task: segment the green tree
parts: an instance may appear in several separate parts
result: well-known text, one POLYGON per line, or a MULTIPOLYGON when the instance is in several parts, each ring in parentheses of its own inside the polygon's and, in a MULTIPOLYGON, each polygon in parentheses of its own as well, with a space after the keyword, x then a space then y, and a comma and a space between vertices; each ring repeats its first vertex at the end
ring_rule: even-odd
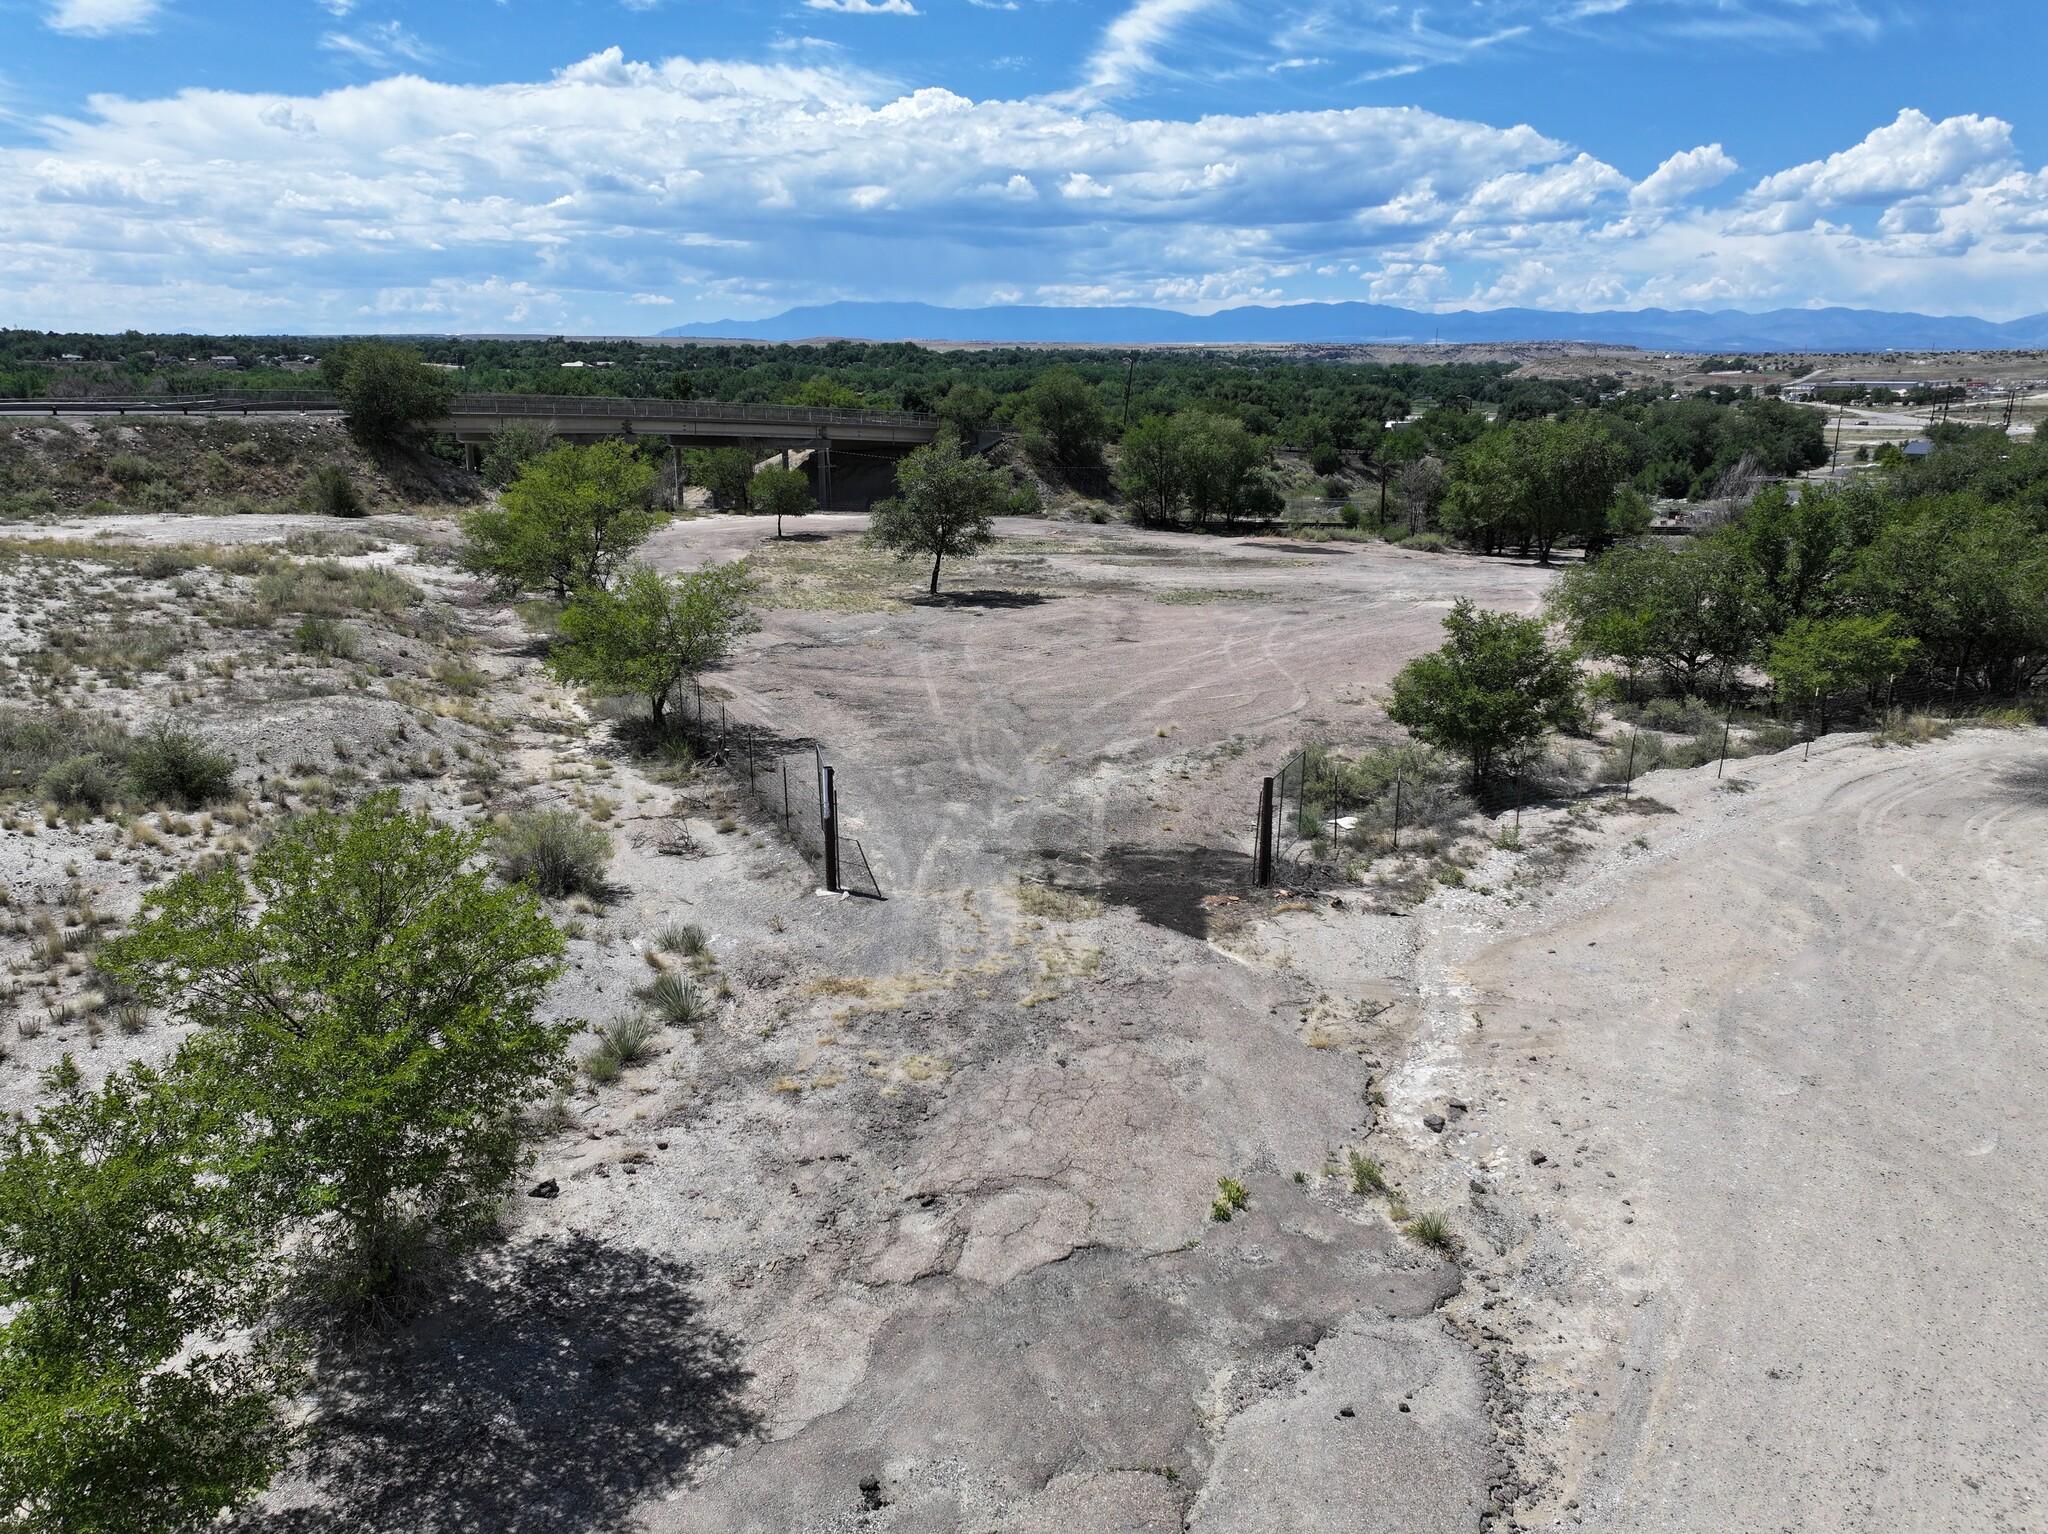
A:
POLYGON ((211 1105, 145 1067, 135 1065, 92 1094, 71 1087, 57 1104, 9 1126, 0 1141, 0 1360, 0 1528, 74 1534, 164 1534, 212 1526, 220 1509, 240 1506, 261 1489, 281 1463, 290 1439, 277 1410, 295 1384, 290 1351, 256 1325, 267 1286, 267 1231, 240 1202, 233 1166, 217 1156, 211 1105))
POLYGON ((730 563, 667 578, 645 564, 629 567, 615 592, 593 587, 580 591, 560 618, 560 637, 547 664, 559 679, 645 698, 654 727, 662 727, 673 690, 725 657, 739 637, 759 627, 746 600, 755 588, 745 563, 730 563))
POLYGON ((1196 411, 1175 418, 1179 426, 1182 482, 1186 499, 1197 526, 1205 527, 1213 516, 1230 522, 1245 513, 1262 514, 1276 510, 1262 491, 1268 487, 1257 471, 1270 461, 1270 444, 1253 434, 1235 417, 1196 411))
POLYGON ((816 502, 806 473, 799 469, 767 468, 755 473, 749 483, 748 499, 756 515, 773 515, 776 519, 776 537, 783 537, 782 519, 786 516, 801 518, 816 509, 816 502))
POLYGON ((1867 609, 1898 613, 1901 630, 1922 642, 1926 659, 1940 672, 1993 693, 2014 693, 2048 671, 2048 538, 2021 512, 2008 506, 1987 506, 1966 493, 1919 498, 1898 510, 1859 557, 1848 587, 1867 609))
POLYGON ((481 455, 481 472, 487 483, 502 490, 514 482, 526 465, 544 455, 555 445, 550 432, 541 426, 520 422, 514 422, 495 433, 481 455))
POLYGON ((1918 641, 1899 633, 1896 616, 1889 613, 1828 618, 1798 618, 1772 644, 1765 660, 1765 670, 1782 693, 1798 700, 1824 698, 1855 686, 1871 692, 1910 666, 1919 648, 1918 641))
POLYGON ((963 452, 973 452, 979 441, 981 433, 993 420, 998 402, 995 395, 985 386, 969 380, 957 380, 937 402, 935 413, 954 431, 963 452))
POLYGON ((710 492, 716 509, 747 514, 750 510, 749 492, 758 455, 743 446, 693 450, 684 456, 692 480, 710 492))
POLYGON ((1540 620, 1477 610, 1469 600, 1460 599, 1443 622, 1449 638, 1443 648, 1410 662, 1393 678, 1388 714, 1425 742, 1466 758, 1476 787, 1486 785, 1506 761, 1518 760, 1550 730, 1569 727, 1582 717, 1577 668, 1569 650, 1551 643, 1540 620))
POLYGON ((339 400, 348 433, 363 446, 374 448, 391 446, 415 438, 426 424, 445 415, 454 389, 445 371, 427 366, 415 349, 381 341, 362 341, 339 346, 322 358, 322 379, 339 400))
POLYGON ((1620 661, 1633 675, 1650 670, 1681 697, 1695 693, 1708 676, 1726 673, 1746 660, 1764 632, 1750 571, 1733 544, 1718 537, 1692 540, 1679 552, 1653 547, 1624 547, 1567 571, 1551 595, 1551 609, 1586 654, 1620 661))
POLYGON ((1163 526, 1176 521, 1185 499, 1180 434, 1173 418, 1148 414, 1124 433, 1116 468, 1115 483, 1119 493, 1134 506, 1139 521, 1163 526))
POLYGON ((1445 527, 1464 540, 1490 552, 1515 541, 1547 563, 1557 543, 1569 537, 1602 537, 1627 462, 1618 443, 1596 417, 1586 415, 1564 420, 1536 419, 1517 421, 1475 439, 1457 453, 1444 505, 1445 527))
POLYGON ((628 443, 613 441, 588 446, 564 445, 526 463, 495 505, 472 513, 464 520, 464 566, 489 578, 507 592, 545 588, 560 601, 580 587, 606 584, 619 566, 666 518, 650 504, 656 471, 628 443))
POLYGON ((1109 427, 1099 396, 1083 375, 1071 367, 1055 366, 1040 374, 1024 392, 1016 417, 1029 452, 1063 468, 1097 464, 1109 427))
POLYGON ((993 541, 993 517, 1010 504, 1011 490, 1004 472, 977 457, 963 457, 950 437, 942 437, 908 455, 897 468, 898 495, 874 507, 867 541, 904 559, 929 555, 932 561, 928 592, 936 595, 943 558, 969 555, 993 541))
POLYGON ((320 1258, 329 1297, 350 1304, 389 1293, 435 1245, 454 1251, 487 1233, 523 1154, 518 1112, 559 1080, 573 1023, 540 1021, 536 1010, 562 966, 563 940, 528 889, 495 885, 476 865, 486 839, 402 808, 395 790, 369 798, 350 815, 317 812, 283 825, 254 857, 246 879, 233 865, 185 874, 147 901, 145 921, 104 950, 101 967, 140 996, 198 1027, 179 1053, 178 1073, 219 1116, 251 1216, 293 1220, 320 1258))
POLYGON ((829 375, 820 374, 804 380, 784 394, 784 403, 813 408, 840 409, 858 409, 866 407, 866 400, 861 393, 829 375))
POLYGON ((1206 526, 1213 516, 1232 521, 1240 515, 1266 515, 1277 511, 1269 484, 1259 471, 1270 462, 1270 444, 1253 434, 1235 417, 1192 409, 1167 418, 1147 416, 1126 432, 1119 454, 1116 481, 1120 492, 1138 508, 1141 520, 1164 524, 1176 520, 1183 509, 1190 512, 1198 526, 1206 526))

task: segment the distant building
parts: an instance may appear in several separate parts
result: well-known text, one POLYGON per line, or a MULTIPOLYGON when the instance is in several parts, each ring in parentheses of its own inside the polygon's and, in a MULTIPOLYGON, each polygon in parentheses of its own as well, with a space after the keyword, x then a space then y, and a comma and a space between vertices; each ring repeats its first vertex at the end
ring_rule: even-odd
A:
POLYGON ((1933 452, 1933 445, 1930 441, 1923 439, 1915 439, 1904 444, 1903 451, 1906 457, 1910 459, 1925 458, 1933 452))

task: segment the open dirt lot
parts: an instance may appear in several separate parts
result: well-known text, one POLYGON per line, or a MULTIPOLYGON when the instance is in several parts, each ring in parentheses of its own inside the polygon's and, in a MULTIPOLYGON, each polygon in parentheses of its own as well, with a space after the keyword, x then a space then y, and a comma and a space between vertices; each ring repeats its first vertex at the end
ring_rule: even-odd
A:
POLYGON ((648 547, 667 569, 750 555, 763 578, 763 628, 715 679, 732 713, 826 748, 886 901, 820 899, 814 872, 710 772, 661 775, 544 675, 534 634, 445 563, 446 524, 394 516, 347 535, 273 522, 267 558, 303 550, 307 571, 247 562, 261 519, 123 521, 101 555, 45 526, 5 605, 12 691, 143 721, 168 711, 236 755, 247 795, 232 814, 68 820, 16 806, 0 846, 17 1001, 0 1094, 20 1108, 61 1049, 89 1075, 176 1043, 159 1021, 105 1031, 78 999, 91 974, 69 910, 127 920, 147 887, 199 852, 230 856, 272 816, 387 784, 453 818, 570 805, 613 831, 609 897, 562 906, 574 966, 550 1005, 603 1023, 662 968, 692 974, 716 1000, 702 1026, 666 1028, 649 1058, 564 1100, 498 1246, 398 1333, 320 1361, 308 1453, 239 1526, 263 1530, 990 1532, 1454 1531, 1574 1523, 1611 1530, 2042 1528, 2042 1334, 2026 1307, 2041 1270, 2044 753, 2040 732, 1982 732, 1888 754, 1846 737, 1730 768, 1749 792, 1717 789, 1711 769, 1652 775, 1625 812, 1581 802, 1529 812, 1525 838, 1572 848, 1547 863, 1499 848, 1405 916, 1347 890, 1244 899, 1254 785, 1301 741, 1384 735, 1375 695, 1458 598, 1529 612, 1551 577, 1533 566, 1353 544, 1211 539, 1022 520, 924 602, 918 573, 858 549, 859 518, 810 517, 779 547, 761 522, 678 521, 648 547), (317 597, 353 647, 314 655, 293 637, 317 597), (1443 1210, 1457 1262, 1392 1216, 1443 1210), (687 966, 653 939, 681 921, 709 939, 687 966), (1351 1151, 1384 1163, 1387 1191, 1354 1184, 1351 1151), (179 645, 147 647, 130 629, 178 618, 179 645), (1243 1184, 1246 1207, 1212 1219, 1223 1177, 1243 1184))

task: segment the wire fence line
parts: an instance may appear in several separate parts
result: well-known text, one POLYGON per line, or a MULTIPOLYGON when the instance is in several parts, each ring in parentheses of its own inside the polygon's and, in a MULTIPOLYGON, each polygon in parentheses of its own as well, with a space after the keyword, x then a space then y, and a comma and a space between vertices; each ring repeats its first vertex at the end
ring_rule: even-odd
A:
POLYGON ((1743 707, 1735 690, 1715 700, 1658 698, 1614 706, 1620 728, 1558 749, 1554 744, 1524 755, 1475 788, 1447 767, 1447 758, 1417 746, 1379 753, 1376 774, 1360 773, 1361 760, 1315 740, 1297 748, 1261 786, 1253 818, 1253 882, 1311 882, 1347 862, 1347 853, 1427 850, 1435 834, 1476 816, 1504 822, 1503 833, 1517 835, 1523 811, 1602 799, 1630 800, 1641 777, 1659 769, 1712 767, 1718 778, 1743 759, 1794 751, 1809 755, 1813 741, 1827 734, 1867 730, 1875 742, 1905 744, 1934 739, 1974 720, 2001 724, 2048 723, 2048 692, 2037 689, 2001 698, 1971 698, 1959 680, 1922 676, 1849 692, 1743 707))
POLYGON ((701 684, 693 682, 678 709, 675 721, 699 758, 722 768, 730 779, 818 870, 823 888, 832 892, 876 899, 886 898, 862 842, 846 833, 839 775, 820 744, 807 738, 789 737, 762 723, 733 716, 723 701, 707 697, 701 684))

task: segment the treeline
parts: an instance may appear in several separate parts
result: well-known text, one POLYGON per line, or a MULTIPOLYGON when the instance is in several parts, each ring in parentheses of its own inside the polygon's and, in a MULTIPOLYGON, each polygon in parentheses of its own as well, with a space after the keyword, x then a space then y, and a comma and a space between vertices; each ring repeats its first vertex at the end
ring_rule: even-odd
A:
POLYGON ((1632 689, 1655 685, 1682 696, 1740 687, 1745 672, 1763 671, 1781 697, 1803 703, 1856 694, 1874 703, 1892 695, 1947 698, 2014 695, 2048 676, 2048 444, 2015 443, 1996 429, 1938 426, 1934 451, 1920 461, 1889 454, 1879 472, 1850 483, 1768 488, 1728 525, 1677 547, 1621 547, 1567 573, 1553 596, 1554 612, 1583 653, 1613 662, 1632 689))

